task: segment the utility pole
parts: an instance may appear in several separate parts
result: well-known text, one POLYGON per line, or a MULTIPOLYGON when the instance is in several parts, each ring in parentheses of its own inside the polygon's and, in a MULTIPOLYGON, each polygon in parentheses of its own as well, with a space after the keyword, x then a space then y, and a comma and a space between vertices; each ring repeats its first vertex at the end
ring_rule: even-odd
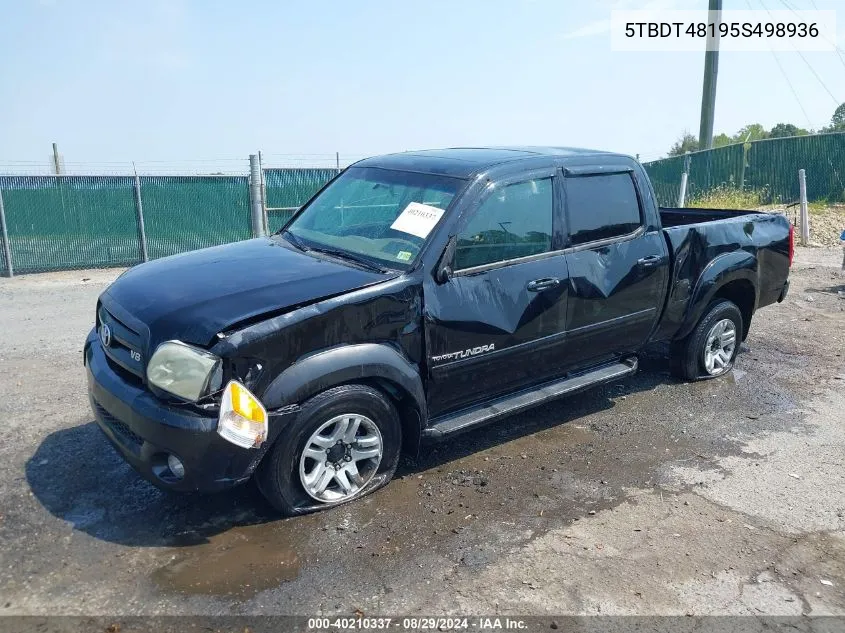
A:
POLYGON ((61 170, 60 159, 57 146, 57 143, 53 142, 52 145, 54 165, 55 171, 55 175, 61 175, 61 170))
POLYGON ((709 0, 708 23, 712 18, 716 26, 712 34, 708 31, 706 46, 702 96, 701 115, 699 138, 699 150, 712 149, 716 89, 718 72, 719 42, 719 27, 721 20, 722 0, 709 0))

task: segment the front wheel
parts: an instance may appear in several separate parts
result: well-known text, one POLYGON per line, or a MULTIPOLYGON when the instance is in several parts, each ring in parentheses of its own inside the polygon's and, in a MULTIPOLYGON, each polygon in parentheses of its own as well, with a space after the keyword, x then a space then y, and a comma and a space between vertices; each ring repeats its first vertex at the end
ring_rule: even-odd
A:
POLYGON ((718 300, 712 303, 691 334, 684 339, 673 344, 671 355, 673 373, 688 380, 700 380, 718 377, 727 373, 732 369, 739 350, 743 325, 741 312, 735 304, 727 300, 718 300))
POLYGON ((308 400, 290 426, 282 432, 260 465, 256 477, 259 489, 275 508, 287 515, 306 513, 343 503, 375 491, 391 479, 397 467, 401 444, 401 428, 395 407, 382 393, 366 385, 344 385, 326 391, 308 400))

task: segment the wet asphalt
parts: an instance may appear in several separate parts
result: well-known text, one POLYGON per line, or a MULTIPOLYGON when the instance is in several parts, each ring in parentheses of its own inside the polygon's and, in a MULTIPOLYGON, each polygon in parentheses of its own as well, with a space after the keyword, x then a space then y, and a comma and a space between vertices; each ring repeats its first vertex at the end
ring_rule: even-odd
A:
POLYGON ((732 375, 701 383, 683 383, 669 376, 664 348, 649 349, 636 376, 522 414, 428 448, 418 459, 403 459, 396 480, 372 496, 323 513, 280 520, 251 484, 220 495, 165 494, 139 478, 116 454, 93 422, 87 401, 81 351, 99 293, 119 271, 79 271, 0 280, 0 471, 0 614, 159 615, 163 614, 546 613, 845 613, 845 418, 845 302, 837 248, 801 250, 786 303, 759 311, 732 375))

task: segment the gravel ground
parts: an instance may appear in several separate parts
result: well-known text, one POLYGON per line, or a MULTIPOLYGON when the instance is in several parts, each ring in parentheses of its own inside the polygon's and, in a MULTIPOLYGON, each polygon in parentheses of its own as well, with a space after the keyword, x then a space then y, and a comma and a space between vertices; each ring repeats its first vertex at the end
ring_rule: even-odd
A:
POLYGON ((845 615, 845 305, 840 249, 799 249, 788 301, 758 312, 734 373, 719 380, 690 384, 671 379, 660 349, 648 353, 637 376, 537 409, 435 447, 416 461, 404 460, 397 480, 373 496, 327 512, 284 521, 276 518, 251 485, 215 496, 166 494, 143 482, 114 452, 91 420, 81 359, 82 341, 92 322, 96 296, 120 271, 77 271, 0 280, 0 415, 0 613, 122 616, 176 614, 487 614, 696 614, 845 615))
POLYGON ((839 238, 843 230, 845 230, 845 205, 835 205, 821 209, 810 208, 810 236, 811 242, 824 246, 834 246, 839 245, 839 238))
MULTIPOLYGON (((810 237, 810 245, 817 247, 831 247, 840 245, 840 236, 845 228, 845 205, 840 204, 822 207, 812 204, 809 209, 810 237)), ((759 209, 764 211, 785 214, 796 227, 796 240, 801 232, 797 227, 800 211, 798 205, 787 208, 779 207, 766 207, 759 209)))

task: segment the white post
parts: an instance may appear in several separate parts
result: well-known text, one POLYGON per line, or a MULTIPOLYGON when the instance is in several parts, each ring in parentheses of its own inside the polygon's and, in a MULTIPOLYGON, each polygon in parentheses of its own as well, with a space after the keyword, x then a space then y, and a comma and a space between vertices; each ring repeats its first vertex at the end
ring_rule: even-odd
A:
POLYGON ((57 143, 52 143, 53 157, 54 167, 55 171, 55 175, 61 175, 62 173, 60 156, 57 147, 57 143))
POLYGON ((267 198, 265 174, 263 166, 263 159, 262 152, 259 150, 258 156, 259 170, 261 178, 261 200, 262 226, 263 234, 269 234, 269 222, 267 208, 267 198))
POLYGON ((6 265, 6 274, 9 278, 13 277, 13 268, 11 254, 11 250, 9 241, 2 194, 2 190, 0 190, 0 235, 2 233, 3 249, 6 265))
POLYGON ((677 203, 677 207, 682 208, 685 206, 685 200, 687 185, 688 176, 687 172, 683 172, 681 178, 680 189, 677 203))
POLYGON ((136 211, 136 218, 140 251, 141 261, 148 262, 148 253, 142 200, 141 193, 141 182, 136 170, 134 177, 134 196, 136 211))
POLYGON ((806 176, 804 168, 798 171, 799 177, 800 207, 800 241, 802 246, 808 246, 810 235, 808 205, 806 187, 806 176))
POLYGON ((686 190, 687 189, 688 175, 690 160, 689 152, 685 152, 684 169, 681 179, 679 194, 677 202, 677 207, 682 208, 685 206, 686 190))
POLYGON ((259 237, 264 235, 263 218, 261 195, 261 170, 257 155, 253 154, 249 156, 250 168, 250 181, 249 185, 251 209, 251 222, 253 237, 259 237))

